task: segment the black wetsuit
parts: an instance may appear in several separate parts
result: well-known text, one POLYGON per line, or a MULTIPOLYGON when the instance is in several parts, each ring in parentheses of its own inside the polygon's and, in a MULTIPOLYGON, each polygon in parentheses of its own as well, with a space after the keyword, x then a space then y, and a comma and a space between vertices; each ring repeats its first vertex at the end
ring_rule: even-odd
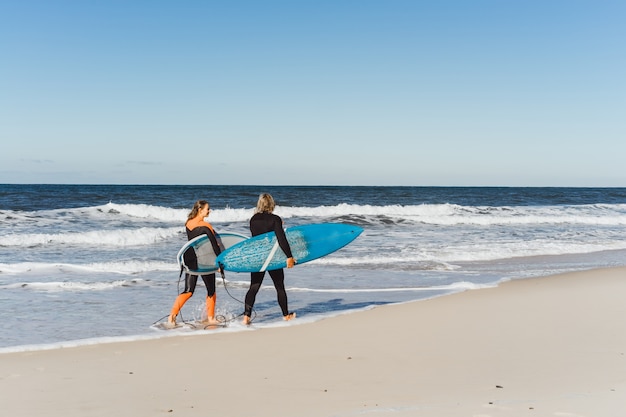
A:
MULTIPOLYGON (((250 221, 250 228, 252 236, 256 236, 268 232, 274 231, 277 237, 279 246, 288 258, 292 258, 292 253, 284 232, 282 219, 278 216, 270 213, 255 213, 250 221)), ((278 302, 284 316, 288 315, 288 305, 286 292, 284 284, 284 270, 282 269, 268 271, 273 281, 277 294, 278 302)), ((257 293, 261 286, 265 272, 251 272, 251 284, 245 298, 245 315, 250 317, 257 293)))
MULTIPOLYGON (((186 228, 187 235, 189 240, 193 239, 203 234, 208 236, 216 255, 221 254, 221 249, 215 236, 212 230, 206 226, 200 226, 191 230, 186 228)), ((215 280, 215 273, 210 274, 201 275, 207 289, 208 296, 211 297, 215 294, 216 287, 215 280)), ((191 247, 183 255, 185 263, 190 269, 197 269, 198 266, 196 253, 191 247)), ((197 281, 197 275, 185 274, 185 290, 182 292, 189 292, 193 294, 194 293, 197 281)))

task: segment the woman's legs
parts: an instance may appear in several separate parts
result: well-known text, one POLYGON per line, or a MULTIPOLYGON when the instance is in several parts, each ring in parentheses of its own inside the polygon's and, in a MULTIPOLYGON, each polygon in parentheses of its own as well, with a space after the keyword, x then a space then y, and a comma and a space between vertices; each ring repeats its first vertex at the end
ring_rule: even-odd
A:
MULTIPOLYGON (((285 320, 290 320, 296 317, 295 313, 289 313, 288 306, 288 301, 286 291, 284 284, 284 269, 278 269, 276 270, 268 271, 272 280, 277 293, 277 300, 285 320)), ((245 324, 249 324, 252 311, 256 296, 261 286, 265 272, 253 272, 251 275, 251 284, 245 298, 245 309, 243 323, 245 324)))
POLYGON ((168 318, 168 324, 176 324, 176 318, 180 310, 186 302, 192 295, 195 290, 196 285, 197 281, 197 275, 185 274, 185 291, 178 295, 174 303, 170 314, 168 318))
POLYGON ((277 300, 282 312, 284 318, 287 320, 291 319, 288 309, 288 301, 286 292, 284 284, 284 269, 278 269, 276 270, 269 271, 270 276, 272 280, 277 293, 277 300))
POLYGON ((250 318, 252 314, 252 309, 255 302, 256 296, 261 286, 265 273, 266 272, 251 272, 251 281, 249 289, 245 297, 245 306, 243 324, 250 324, 250 318))
POLYGON ((215 319, 216 289, 216 278, 215 274, 210 274, 206 275, 201 275, 207 289, 206 309, 207 315, 207 322, 210 324, 216 324, 220 323, 215 319))

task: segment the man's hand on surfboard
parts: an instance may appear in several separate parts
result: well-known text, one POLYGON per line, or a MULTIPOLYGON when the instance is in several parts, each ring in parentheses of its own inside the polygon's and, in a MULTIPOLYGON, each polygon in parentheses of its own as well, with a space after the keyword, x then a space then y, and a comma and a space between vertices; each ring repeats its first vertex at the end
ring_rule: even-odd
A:
POLYGON ((287 268, 291 268, 296 264, 296 260, 292 257, 291 258, 287 258, 286 262, 286 266, 287 268))

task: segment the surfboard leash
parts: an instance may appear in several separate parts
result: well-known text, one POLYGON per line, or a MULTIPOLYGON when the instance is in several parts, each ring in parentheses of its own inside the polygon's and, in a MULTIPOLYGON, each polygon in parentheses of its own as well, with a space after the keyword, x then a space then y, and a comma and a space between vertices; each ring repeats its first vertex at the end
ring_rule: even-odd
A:
MULTIPOLYGON (((221 326, 225 327, 228 323, 234 321, 239 318, 243 317, 244 313, 242 313, 229 319, 228 319, 223 315, 216 316, 216 319, 221 323, 214 325, 207 325, 203 328, 214 326, 221 326)), ((240 300, 231 294, 229 290, 226 282, 225 275, 223 268, 220 268, 220 274, 223 281, 223 286, 227 293, 232 299, 241 304, 245 306, 245 302, 240 300)), ((181 266, 181 272, 180 272, 177 284, 177 295, 180 295, 180 285, 184 269, 181 266)), ((180 321, 181 323, 188 324, 195 327, 192 321, 186 321, 183 316, 182 311, 179 311, 180 321)), ((169 313, 154 322, 153 325, 155 325, 161 322, 165 319, 169 317, 169 313)), ((253 322, 257 315, 256 311, 253 307, 252 312, 252 316, 249 323, 253 322)))
MULTIPOLYGON (((181 267, 177 283, 177 295, 180 295, 180 285, 184 269, 183 265, 181 265, 181 267)), ((159 319, 152 324, 155 325, 161 322, 165 319, 169 317, 169 313, 159 319)), ((185 321, 181 311, 179 311, 179 314, 181 318, 181 322, 186 324, 189 323, 185 321)))
MULTIPOLYGON (((220 264, 220 268, 219 270, 223 283, 224 288, 229 296, 234 300, 241 304, 245 306, 245 301, 242 301, 232 295, 228 289, 226 282, 224 269, 222 264, 220 264)), ((256 319, 256 312, 253 307, 252 311, 252 315, 254 315, 249 319, 251 324, 255 317, 256 319)), ((228 321, 228 322, 233 321, 241 317, 243 317, 244 313, 242 313, 238 315, 229 320, 228 321)))

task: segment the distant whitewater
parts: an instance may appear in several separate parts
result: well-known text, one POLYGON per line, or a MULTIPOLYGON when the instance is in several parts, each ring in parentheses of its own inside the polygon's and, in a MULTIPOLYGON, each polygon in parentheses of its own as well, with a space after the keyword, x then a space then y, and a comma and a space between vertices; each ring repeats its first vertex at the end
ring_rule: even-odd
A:
MULTIPOLYGON (((349 187, 169 186, 0 185, 0 296, 3 308, 0 348, 17 350, 73 343, 92 343, 119 338, 161 337, 165 333, 150 326, 167 315, 180 286, 175 254, 185 241, 184 222, 195 199, 209 199, 212 209, 209 220, 217 230, 248 234, 248 223, 259 193, 271 192, 277 201, 276 213, 285 220, 285 226, 327 222, 355 223, 366 230, 356 241, 334 254, 288 271, 286 280, 291 310, 297 311, 300 322, 379 305, 427 298, 464 290, 496 285, 503 280, 546 275, 561 272, 626 264, 626 188, 349 187)), ((218 280, 218 314, 235 320, 240 313, 249 275, 228 273, 225 281, 218 280)), ((257 323, 271 325, 280 317, 271 282, 260 294, 256 305, 257 323)), ((201 318, 206 290, 201 286, 182 311, 185 319, 201 318)), ((228 330, 237 330, 236 320, 228 330)))

